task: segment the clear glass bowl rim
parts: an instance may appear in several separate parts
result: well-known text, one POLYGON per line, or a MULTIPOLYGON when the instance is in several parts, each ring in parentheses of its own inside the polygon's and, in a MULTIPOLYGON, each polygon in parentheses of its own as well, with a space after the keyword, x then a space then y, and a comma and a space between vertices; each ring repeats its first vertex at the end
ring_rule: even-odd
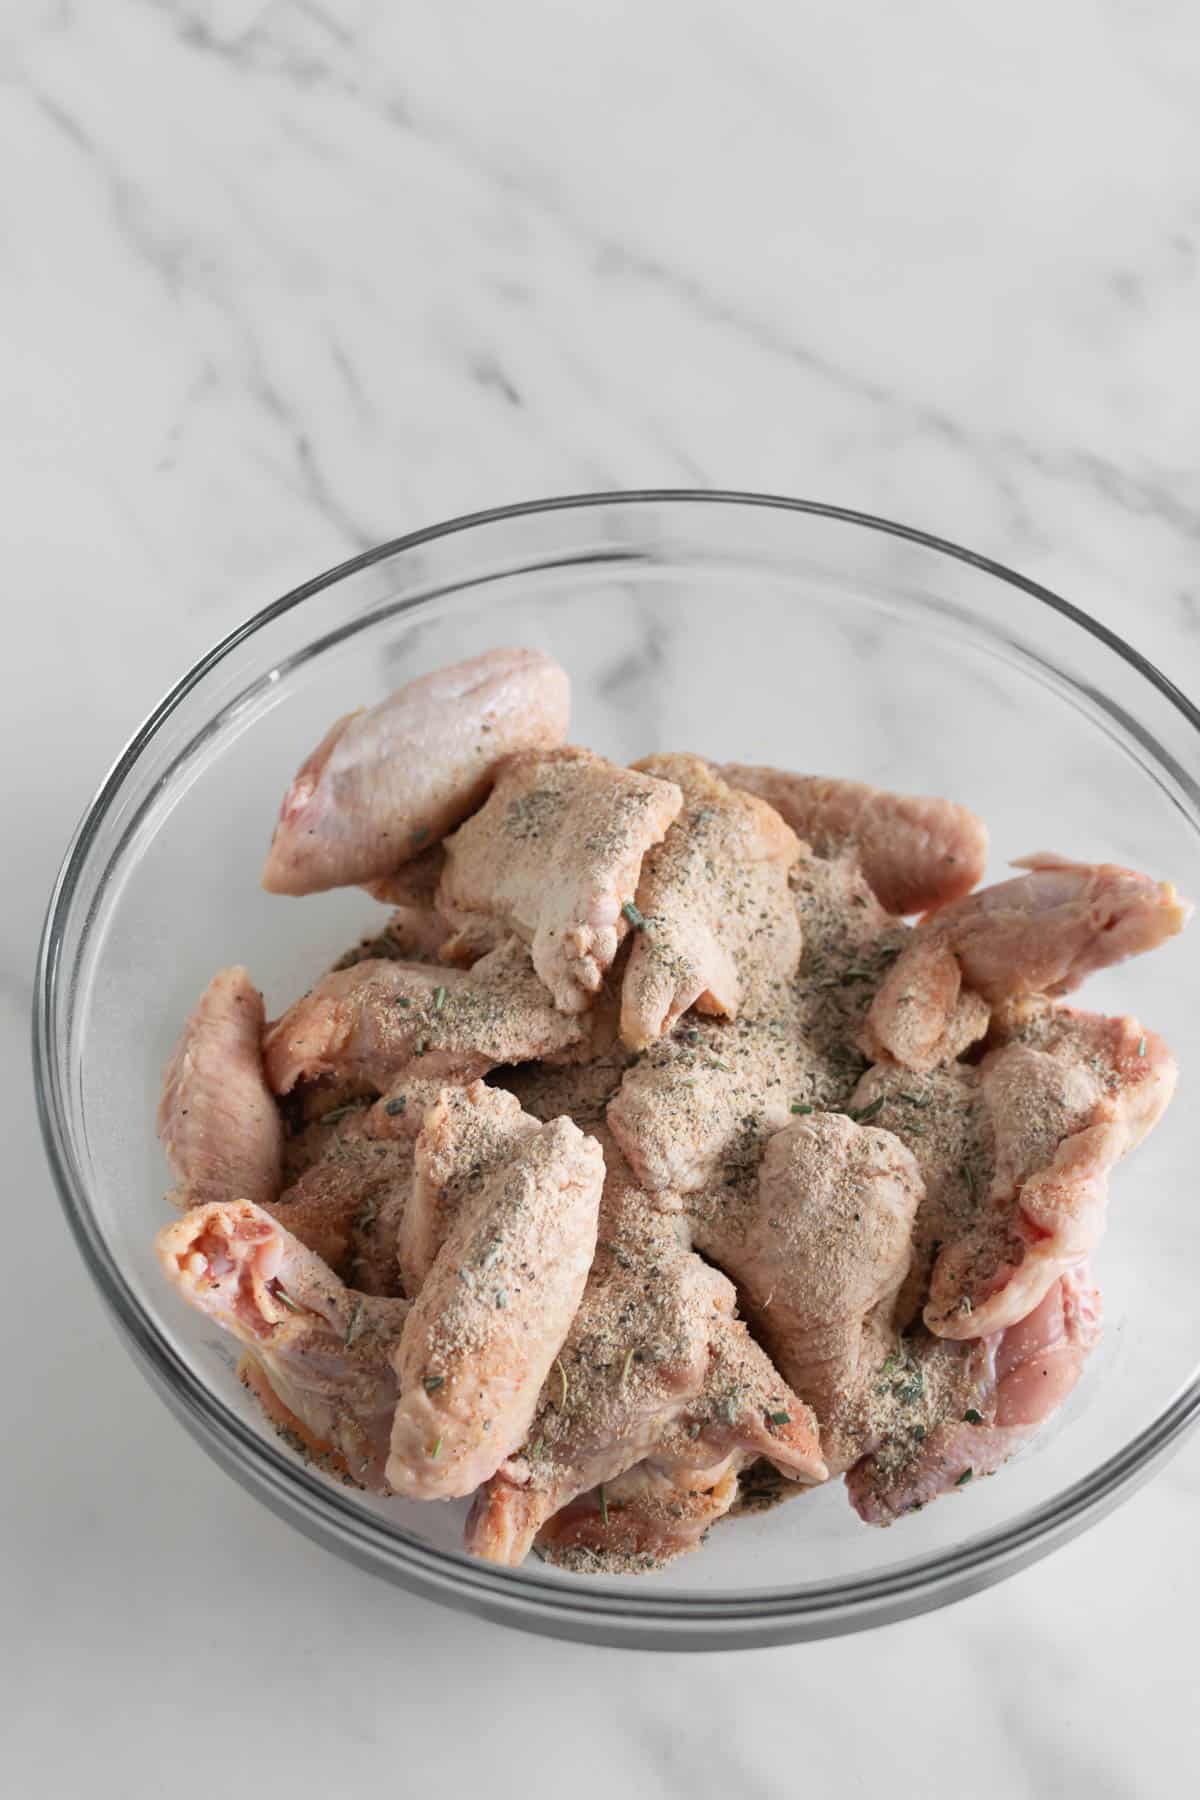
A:
POLYGON ((791 497, 725 489, 635 489, 557 496, 468 513, 382 543, 316 576, 251 616, 195 663, 135 732, 102 781, 67 849, 50 898, 38 954, 33 1006, 33 1070, 40 1126, 54 1182, 80 1254, 138 1364, 192 1434, 239 1482, 306 1535, 411 1590, 519 1628, 599 1644, 684 1650, 753 1647, 829 1636, 883 1624, 940 1606, 1012 1574, 1088 1527, 1139 1486, 1200 1418, 1200 1376, 1190 1382, 1164 1411, 1108 1461, 1044 1505, 947 1553, 927 1556, 876 1576, 762 1591, 746 1597, 621 1591, 551 1580, 528 1568, 504 1570, 423 1544, 356 1510, 341 1494, 245 1425, 189 1369, 140 1306, 103 1238, 71 1156, 69 1124, 52 1043, 67 919, 101 824, 139 758, 188 694, 232 651, 276 619, 342 580, 421 545, 493 523, 560 512, 646 505, 766 508, 816 517, 904 540, 972 566, 1054 610, 1107 647, 1156 689, 1200 737, 1200 711, 1159 669, 1115 632, 1046 587, 981 554, 914 527, 854 509, 791 497))

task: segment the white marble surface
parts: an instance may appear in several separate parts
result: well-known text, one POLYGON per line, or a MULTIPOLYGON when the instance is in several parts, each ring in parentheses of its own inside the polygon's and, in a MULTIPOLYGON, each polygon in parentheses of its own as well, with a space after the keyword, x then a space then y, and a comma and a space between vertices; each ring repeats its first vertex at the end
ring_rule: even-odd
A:
POLYGON ((734 1657, 641 1659, 521 1638, 411 1601, 313 1550, 242 1495, 173 1425, 114 1339, 67 1240, 36 1138, 25 1049, 34 937, 62 845, 105 764, 166 685, 220 633, 298 580, 381 538, 482 504, 600 486, 727 484, 831 498, 940 530, 1058 586, 1200 689, 1200 485, 1194 369, 1200 281, 1200 26, 1187 0, 1075 0, 984 9, 943 1, 868 9, 796 0, 558 0, 326 0, 15 0, 0 11, 0 346, 6 884, 0 919, 0 1075, 8 1097, 9 1284, 2 1322, 10 1416, 0 1532, 0 1780, 12 1794, 173 1795, 466 1791, 476 1782, 540 1796, 686 1793, 1157 1796, 1176 1792, 1200 1749, 1194 1693, 1200 1441, 1112 1519, 1032 1572, 954 1609, 862 1639, 734 1657))

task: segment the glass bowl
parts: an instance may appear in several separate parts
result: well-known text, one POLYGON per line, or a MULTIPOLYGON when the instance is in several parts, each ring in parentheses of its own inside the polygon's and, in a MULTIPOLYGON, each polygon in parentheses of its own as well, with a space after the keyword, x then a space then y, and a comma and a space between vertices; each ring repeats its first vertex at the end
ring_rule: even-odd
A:
POLYGON ((1107 1331, 1082 1383, 1042 1441, 1000 1473, 883 1532, 858 1522, 839 1483, 765 1515, 718 1526, 701 1552, 642 1580, 575 1577, 537 1563, 502 1571, 461 1555, 462 1505, 422 1507, 364 1497, 303 1466, 264 1425, 234 1376, 235 1348, 167 1291, 152 1253, 168 1180, 151 1124, 160 1070, 186 1012, 218 966, 245 961, 277 1012, 381 913, 351 890, 298 901, 268 897, 257 880, 278 804, 295 766, 333 718, 427 670, 494 645, 540 645, 570 669, 575 693, 572 736, 622 762, 658 748, 831 772, 963 800, 989 819, 996 862, 1038 848, 1127 863, 1200 893, 1200 716, 1172 684, 1114 635, 1045 589, 956 546, 875 518, 809 503, 734 493, 646 492, 561 499, 478 514, 380 546, 282 598, 210 651, 145 722, 108 776, 69 849, 49 907, 35 1000, 35 1057, 44 1135, 60 1194, 83 1257, 135 1355, 174 1413, 232 1475, 310 1537, 406 1587, 519 1627, 600 1643, 677 1648, 755 1646, 860 1629, 945 1603, 1023 1566, 1089 1525, 1148 1474, 1200 1411, 1200 1214, 1190 1200, 1200 1142, 1189 1082, 1200 1065, 1199 934, 1092 981, 1086 1004, 1139 1014, 1170 1040, 1183 1068, 1182 1091, 1159 1130, 1115 1177, 1110 1227, 1096 1264, 1106 1296, 1107 1331))

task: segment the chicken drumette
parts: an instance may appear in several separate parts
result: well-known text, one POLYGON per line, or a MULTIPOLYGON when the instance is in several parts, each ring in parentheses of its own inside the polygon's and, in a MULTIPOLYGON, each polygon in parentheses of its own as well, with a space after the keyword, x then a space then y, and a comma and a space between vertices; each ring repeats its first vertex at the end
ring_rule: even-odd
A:
POLYGON ((822 1454, 831 1474, 841 1473, 862 1454, 869 1432, 869 1393, 885 1360, 896 1348, 896 1302, 909 1267, 911 1230, 923 1187, 913 1154, 890 1132, 828 1111, 799 1118, 768 1141, 756 1182, 698 1197, 692 1208, 694 1242, 737 1282, 748 1320, 790 1386, 814 1411, 820 1424, 822 1454))
POLYGON ((800 929, 787 878, 801 850, 797 838, 769 805, 724 783, 700 757, 657 754, 634 765, 638 770, 677 785, 684 797, 683 807, 660 844, 646 852, 637 888, 634 935, 622 985, 621 1038, 635 1052, 662 1037, 689 1008, 733 1019, 745 1004, 752 1009, 774 982, 790 980, 800 955, 800 929))
MULTIPOLYGON (((469 1494, 513 1454, 526 1435, 543 1383, 575 1315, 594 1253, 604 1162, 600 1146, 567 1119, 528 1126, 512 1113, 480 1132, 478 1120, 457 1119, 462 1142, 456 1179, 456 1209, 412 1307, 393 1360, 400 1392, 393 1423, 387 1477, 394 1490, 414 1499, 444 1499, 469 1494), (469 1171, 479 1137, 487 1136, 486 1167, 473 1187, 469 1171), (507 1134, 512 1143, 507 1155, 502 1154, 494 1139, 507 1134)), ((434 1112, 434 1134, 441 1139, 456 1122, 440 1120, 434 1112)), ((430 1153, 450 1163, 444 1142, 430 1153)))
POLYGON ((405 1290, 411 1297, 419 1292, 456 1217, 503 1163, 507 1162, 523 1140, 539 1133, 539 1120, 524 1112, 515 1096, 478 1081, 465 1088, 445 1087, 425 1113, 414 1147, 414 1173, 411 1194, 400 1225, 397 1248, 405 1290))
POLYGON ((451 956, 485 947, 512 931, 530 946, 534 967, 562 1012, 580 1012, 591 1004, 625 934, 645 851, 662 840, 683 801, 677 785, 618 767, 583 749, 518 754, 504 761, 487 805, 446 841, 447 862, 438 897, 439 908, 459 929, 447 952, 451 956))

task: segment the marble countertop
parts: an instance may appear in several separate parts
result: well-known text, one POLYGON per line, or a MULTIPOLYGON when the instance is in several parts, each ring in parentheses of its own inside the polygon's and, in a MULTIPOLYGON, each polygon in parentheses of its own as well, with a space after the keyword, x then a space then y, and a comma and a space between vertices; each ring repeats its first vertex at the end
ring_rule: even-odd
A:
POLYGON ((1159 1796, 1200 1751, 1195 1698, 1197 1439, 1119 1513, 1036 1569, 950 1610, 861 1638, 742 1656, 640 1658, 523 1638, 416 1602, 317 1552, 246 1498, 173 1424, 118 1345, 67 1239, 37 1139, 25 1048, 36 930, 62 847, 103 768, 167 685, 219 635, 293 584, 370 543, 480 505, 596 487, 726 485, 814 496, 924 525, 1012 564, 1087 607, 1200 690, 1200 508, 1194 372, 1200 248, 1200 29, 1182 0, 1066 0, 1058 7, 965 8, 947 0, 862 14, 829 0, 795 3, 383 0, 21 0, 0 18, 7 179, 0 194, 5 620, 6 902, 0 914, 0 1073, 9 1098, 7 1194, 19 1272, 1 1318, 11 1405, 0 1555, 4 1615, 1 1774, 13 1794, 226 1795, 464 1791, 502 1775, 525 1795, 844 1794, 1159 1796))

